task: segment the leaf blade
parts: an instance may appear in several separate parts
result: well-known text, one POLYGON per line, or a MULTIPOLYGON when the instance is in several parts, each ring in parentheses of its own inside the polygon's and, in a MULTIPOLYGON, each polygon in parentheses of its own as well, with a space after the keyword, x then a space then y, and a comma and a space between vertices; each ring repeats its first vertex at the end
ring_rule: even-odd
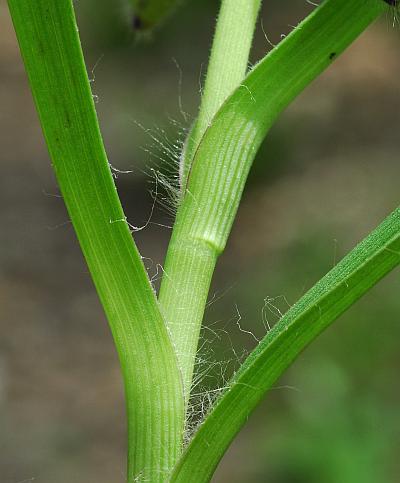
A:
POLYGON ((207 482, 234 437, 247 420, 248 417, 263 397, 265 393, 305 347, 349 307, 390 271, 400 264, 400 206, 373 232, 368 236, 291 308, 265 337, 247 359, 233 378, 228 388, 218 401, 199 429, 175 468, 170 481, 176 483, 187 481, 207 482))
POLYGON ((129 451, 128 456, 129 481, 141 473, 155 481, 160 481, 180 453, 184 412, 181 378, 173 348, 145 269, 126 222, 109 167, 100 132, 77 30, 72 4, 71 0, 34 0, 9 0, 9 6, 41 123, 60 188, 112 331, 121 362, 127 399, 129 451))

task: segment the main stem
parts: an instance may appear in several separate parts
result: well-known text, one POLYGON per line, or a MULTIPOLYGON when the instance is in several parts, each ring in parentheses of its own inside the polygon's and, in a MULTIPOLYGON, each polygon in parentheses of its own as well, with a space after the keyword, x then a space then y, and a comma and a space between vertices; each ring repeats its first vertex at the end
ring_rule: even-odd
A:
POLYGON ((314 79, 387 7, 382 0, 326 0, 256 66, 222 105, 201 138, 191 163, 186 192, 179 207, 168 252, 160 298, 163 310, 170 328, 184 378, 185 398, 189 392, 199 332, 211 280, 218 255, 224 250, 238 207, 250 167, 257 151, 268 130, 285 107, 314 79))
POLYGON ((188 172, 195 152, 206 130, 210 125, 213 118, 223 103, 240 84, 245 76, 256 22, 262 0, 223 0, 219 14, 215 33, 198 117, 194 124, 186 141, 180 168, 180 177, 182 192, 184 196, 188 172))
MULTIPOLYGON (((213 246, 200 240, 175 236, 175 230, 169 245, 159 299, 163 313, 170 329, 173 343, 175 347, 183 377, 186 403, 189 398, 199 334, 203 317, 210 282, 219 252, 213 246)), ((261 0, 223 0, 216 28, 202 102, 198 118, 188 139, 181 167, 181 184, 184 197, 191 194, 185 192, 186 179, 193 155, 212 119, 224 101, 242 81, 246 73, 252 40, 261 0)))

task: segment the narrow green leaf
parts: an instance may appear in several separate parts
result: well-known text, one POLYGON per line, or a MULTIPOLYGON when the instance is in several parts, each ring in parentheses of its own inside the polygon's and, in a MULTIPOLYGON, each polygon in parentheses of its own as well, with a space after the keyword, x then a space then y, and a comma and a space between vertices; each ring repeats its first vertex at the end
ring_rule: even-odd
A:
POLYGON ((121 207, 103 146, 80 44, 71 0, 8 0, 10 10, 41 123, 61 191, 110 325, 121 361, 126 391, 128 418, 128 482, 138 477, 155 482, 165 480, 164 475, 171 468, 180 452, 184 417, 183 393, 180 374, 174 352, 152 288, 139 254, 134 244, 121 207))
POLYGON ((382 224, 354 249, 332 270, 323 278, 296 304, 285 314, 279 322, 264 338, 237 372, 226 391, 218 401, 197 432, 177 466, 170 481, 175 483, 193 481, 199 483, 208 482, 214 470, 232 440, 266 392, 303 349, 341 314, 383 277, 400 263, 400 208, 397 208, 382 224))

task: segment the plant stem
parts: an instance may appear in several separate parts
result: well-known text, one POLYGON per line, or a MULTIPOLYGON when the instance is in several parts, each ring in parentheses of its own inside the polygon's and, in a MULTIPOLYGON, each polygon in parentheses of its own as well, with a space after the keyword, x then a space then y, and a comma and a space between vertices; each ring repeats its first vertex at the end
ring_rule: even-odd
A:
POLYGON ((170 481, 176 483, 191 481, 198 483, 208 482, 218 463, 236 434, 248 419, 250 414, 263 397, 265 393, 305 347, 348 308, 382 278, 400 263, 400 206, 373 232, 353 250, 286 313, 279 322, 264 338, 243 364, 196 434, 182 457, 181 457, 170 481))
POLYGON ((165 277, 161 288, 160 299, 167 320, 170 326, 184 376, 185 392, 188 391, 201 321, 217 257, 224 250, 250 168, 258 149, 268 130, 282 110, 350 44, 387 7, 382 0, 326 0, 256 66, 228 99, 224 103, 205 132, 197 149, 191 166, 187 191, 178 210, 165 265, 165 277))
MULTIPOLYGON (((183 376, 185 397, 187 402, 189 396, 198 339, 211 277, 214 270, 217 257, 214 247, 202 241, 173 236, 169 246, 159 298, 163 313, 169 326, 183 376)), ((195 149, 214 115, 226 98, 243 79, 246 71, 253 33, 261 0, 223 0, 215 34, 205 88, 198 120, 190 138, 190 144, 185 157, 187 163, 183 169, 184 178, 189 167, 190 153, 195 149)))
POLYGON ((78 34, 71 0, 9 0, 9 6, 42 127, 61 191, 112 331, 123 371, 127 404, 128 430, 128 482, 134 481, 138 476, 161 483, 181 452, 184 414, 182 382, 175 354, 145 269, 126 222, 109 167, 99 128, 78 34))
POLYGON ((193 156, 205 132, 210 125, 213 118, 223 103, 241 83, 245 76, 248 66, 248 62, 255 26, 262 0, 223 0, 221 5, 215 33, 198 117, 187 140, 180 168, 180 178, 183 196, 185 191, 187 176, 193 156))

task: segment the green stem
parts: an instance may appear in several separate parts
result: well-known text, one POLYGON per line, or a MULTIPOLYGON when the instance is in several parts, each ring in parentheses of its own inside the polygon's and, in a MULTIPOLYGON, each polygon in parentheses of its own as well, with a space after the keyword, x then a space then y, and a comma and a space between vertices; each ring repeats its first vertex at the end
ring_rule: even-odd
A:
POLYGON ((180 178, 183 195, 185 191, 187 176, 193 156, 205 132, 210 125, 213 118, 223 103, 241 83, 247 72, 249 56, 256 22, 262 0, 223 0, 221 5, 212 47, 202 99, 198 117, 185 144, 180 170, 180 178))
MULTIPOLYGON (((209 286, 209 281, 215 268, 216 253, 207 243, 174 236, 170 243, 166 260, 165 271, 160 291, 159 301, 169 326, 183 376, 186 401, 189 395, 198 338, 209 286)), ((181 176, 185 178, 190 162, 191 156, 216 112, 229 94, 240 84, 245 74, 258 11, 260 6, 260 0, 223 0, 217 24, 202 102, 198 120, 190 137, 190 143, 185 156, 184 166, 181 176)), ((185 186, 185 180, 180 180, 185 186)))
POLYGON ((326 0, 256 66, 228 99, 224 103, 205 132, 195 154, 189 175, 187 191, 178 210, 165 267, 166 276, 161 287, 160 300, 171 330, 184 376, 185 392, 190 381, 198 336, 207 296, 217 258, 224 249, 239 203, 251 164, 259 147, 267 132, 277 117, 293 99, 337 57, 388 6, 381 0, 326 0))
POLYGON ((244 424, 265 393, 305 347, 348 308, 382 278, 400 263, 400 208, 397 208, 383 223, 354 249, 287 312, 279 322, 264 338, 243 364, 216 405, 200 427, 178 464, 170 481, 176 483, 185 483, 190 480, 199 483, 208 482, 218 463, 236 434, 244 424))
POLYGON ((9 0, 9 6, 42 127, 61 191, 100 298, 109 321, 121 363, 126 391, 128 426, 128 482, 140 476, 153 482, 163 481, 181 452, 184 412, 182 383, 175 354, 145 269, 126 223, 109 167, 99 128, 78 34, 71 0, 9 0))

